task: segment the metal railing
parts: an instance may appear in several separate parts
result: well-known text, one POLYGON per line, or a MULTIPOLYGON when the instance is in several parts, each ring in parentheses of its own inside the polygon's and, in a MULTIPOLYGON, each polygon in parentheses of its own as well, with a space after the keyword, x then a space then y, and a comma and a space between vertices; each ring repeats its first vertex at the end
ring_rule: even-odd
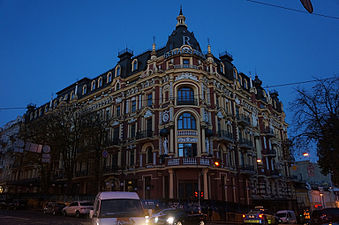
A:
POLYGON ((177 98, 177 105, 199 105, 196 103, 198 103, 197 99, 193 98, 177 98))
POLYGON ((238 122, 242 122, 248 124, 250 124, 250 118, 249 117, 242 114, 237 114, 236 117, 238 121, 238 122))
POLYGON ((135 137, 136 137, 136 139, 150 138, 153 137, 154 133, 152 130, 144 130, 142 131, 138 131, 135 137))
POLYGON ((233 134, 230 132, 226 130, 219 130, 217 134, 218 136, 219 137, 224 139, 231 140, 232 142, 233 138, 233 134))
POLYGON ((179 65, 174 65, 173 68, 176 69, 186 68, 195 69, 199 69, 199 67, 195 65, 185 64, 177 64, 179 65))
POLYGON ((198 135, 197 131, 189 130, 179 130, 178 132, 177 130, 177 135, 180 136, 196 136, 198 135))
POLYGON ((248 139, 242 138, 243 139, 239 139, 239 143, 240 147, 244 147, 251 148, 253 147, 253 143, 252 141, 248 139))

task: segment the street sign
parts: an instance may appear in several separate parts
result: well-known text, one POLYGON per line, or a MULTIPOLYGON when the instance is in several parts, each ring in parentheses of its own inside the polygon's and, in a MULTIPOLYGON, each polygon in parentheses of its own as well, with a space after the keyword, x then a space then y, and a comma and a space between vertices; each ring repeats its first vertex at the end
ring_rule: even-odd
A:
POLYGON ((312 4, 310 0, 300 0, 305 9, 310 13, 314 12, 313 11, 313 7, 312 4))
POLYGON ((108 154, 107 150, 105 150, 102 152, 102 156, 105 158, 109 157, 108 156, 108 154))

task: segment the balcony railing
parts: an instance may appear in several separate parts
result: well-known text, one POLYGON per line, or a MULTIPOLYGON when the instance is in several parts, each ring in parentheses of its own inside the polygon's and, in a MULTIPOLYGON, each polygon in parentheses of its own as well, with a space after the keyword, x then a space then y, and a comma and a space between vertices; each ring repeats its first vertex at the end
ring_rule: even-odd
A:
POLYGON ((272 149, 264 151, 263 152, 262 154, 266 156, 275 156, 276 155, 276 151, 272 149))
POLYGON ((239 139, 239 146, 245 148, 252 148, 253 146, 253 142, 250 140, 246 139, 242 138, 244 139, 239 139))
POLYGON ((199 105, 196 103, 198 103, 197 99, 193 98, 177 98, 177 105, 199 105))
POLYGON ((196 136, 198 135, 197 131, 189 130, 180 130, 177 132, 178 136, 196 136))
POLYGON ((136 135, 136 139, 140 139, 149 138, 153 137, 154 133, 152 130, 145 130, 143 131, 138 131, 136 135))
POLYGON ((177 64, 179 65, 174 65, 173 68, 176 69, 188 68, 193 69, 199 69, 199 67, 195 65, 183 64, 177 64))
POLYGON ((168 158, 166 161, 167 166, 174 166, 191 165, 196 165, 209 166, 211 165, 210 160, 209 158, 203 158, 193 157, 185 158, 179 157, 181 158, 168 158))
POLYGON ((250 119, 249 117, 242 114, 237 114, 236 117, 239 123, 244 123, 242 124, 249 125, 250 123, 250 119))
POLYGON ((274 131, 274 130, 269 127, 265 127, 263 131, 264 134, 270 136, 275 136, 274 131))
POLYGON ((75 173, 75 177, 79 177, 88 176, 88 170, 83 170, 85 171, 76 171, 75 173))
POLYGON ((226 130, 219 130, 218 133, 218 137, 226 140, 233 141, 233 134, 230 132, 226 130))

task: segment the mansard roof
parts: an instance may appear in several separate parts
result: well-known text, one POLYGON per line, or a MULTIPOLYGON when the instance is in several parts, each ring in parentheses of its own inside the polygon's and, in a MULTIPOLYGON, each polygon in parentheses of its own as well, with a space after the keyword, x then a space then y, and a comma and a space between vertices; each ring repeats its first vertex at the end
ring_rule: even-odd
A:
POLYGON ((171 50, 174 49, 179 48, 184 45, 190 45, 192 48, 201 52, 201 50, 200 46, 198 42, 194 36, 193 32, 188 31, 186 26, 177 26, 176 28, 169 37, 166 46, 166 52, 171 50))

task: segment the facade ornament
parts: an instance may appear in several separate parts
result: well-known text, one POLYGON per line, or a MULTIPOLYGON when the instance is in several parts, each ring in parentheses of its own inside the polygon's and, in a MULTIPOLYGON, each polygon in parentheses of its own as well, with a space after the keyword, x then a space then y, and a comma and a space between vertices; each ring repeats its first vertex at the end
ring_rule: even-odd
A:
POLYGON ((237 98, 236 96, 235 101, 238 106, 240 103, 240 101, 238 97, 237 98))
POLYGON ((223 119, 224 117, 220 111, 217 113, 217 117, 220 119, 223 119))
POLYGON ((149 110, 148 109, 144 115, 144 118, 148 118, 152 116, 152 112, 149 110))
POLYGON ((175 80, 176 81, 178 81, 184 79, 188 79, 196 81, 198 81, 197 77, 193 75, 190 73, 182 73, 182 74, 176 77, 175 80))
POLYGON ((169 120, 170 116, 169 115, 169 111, 165 111, 164 113, 163 111, 162 118, 163 123, 167 123, 169 120))
POLYGON ((208 113, 204 108, 203 111, 204 109, 203 114, 203 118, 204 122, 208 123, 209 122, 209 118, 208 113))
POLYGON ((188 137, 181 137, 179 138, 178 139, 178 143, 196 143, 198 142, 198 138, 188 137))
POLYGON ((166 136, 163 142, 164 152, 165 155, 168 155, 168 141, 166 136))
POLYGON ((118 97, 118 99, 117 97, 115 102, 118 104, 122 102, 122 98, 118 97))

